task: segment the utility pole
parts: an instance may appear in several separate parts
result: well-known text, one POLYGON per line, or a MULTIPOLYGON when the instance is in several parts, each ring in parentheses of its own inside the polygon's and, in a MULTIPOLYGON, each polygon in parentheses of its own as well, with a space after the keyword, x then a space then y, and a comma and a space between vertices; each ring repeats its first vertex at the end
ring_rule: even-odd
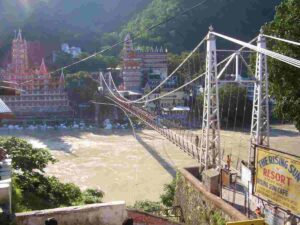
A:
MULTIPOLYGON (((249 153, 248 160, 248 165, 253 167, 255 159, 255 150, 254 152, 255 145, 269 146, 269 107, 268 84, 268 74, 267 59, 266 55, 258 52, 256 60, 256 71, 255 75, 256 81, 254 88, 253 108, 252 112, 251 133, 251 140, 249 153)), ((262 28, 258 37, 257 46, 261 48, 266 48, 266 40, 263 34, 262 28)))
POLYGON ((221 161, 220 138, 220 129, 219 106, 218 88, 217 71, 216 42, 215 36, 211 32, 213 31, 213 27, 211 25, 207 38, 207 50, 205 83, 204 96, 203 116, 202 133, 202 137, 200 157, 200 161, 204 166, 205 170, 212 168, 221 168, 221 161))

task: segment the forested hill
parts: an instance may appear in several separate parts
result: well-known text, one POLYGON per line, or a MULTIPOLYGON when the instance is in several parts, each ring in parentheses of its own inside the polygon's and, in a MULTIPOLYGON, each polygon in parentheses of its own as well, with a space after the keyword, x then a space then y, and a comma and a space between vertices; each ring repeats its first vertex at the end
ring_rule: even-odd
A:
POLYGON ((22 28, 27 39, 32 40, 32 39, 58 43, 64 41, 72 41, 81 46, 88 46, 89 49, 94 49, 96 44, 100 48, 100 38, 104 32, 111 32, 120 28, 120 26, 130 19, 136 12, 141 10, 152 1, 150 0, 0 0, 0 42, 7 43, 13 36, 14 29, 22 28))
MULTIPOLYGON (((123 39, 127 32, 133 32, 142 31, 146 28, 171 16, 175 15, 203 0, 0 0, 0 54, 7 49, 13 35, 14 28, 22 27, 27 40, 39 40, 51 44, 58 44, 65 41, 81 46, 85 50, 92 52, 123 39)), ((254 36, 265 22, 272 20, 274 13, 274 8, 281 0, 207 0, 204 4, 186 14, 166 24, 159 27, 150 33, 145 33, 140 44, 151 45, 163 45, 177 52, 191 48, 202 38, 207 31, 210 24, 214 26, 216 31, 224 33, 247 40, 254 36)))
MULTIPOLYGON (((167 43, 171 51, 180 51, 192 48, 205 34, 208 30, 209 25, 213 25, 216 31, 246 40, 252 39, 258 33, 261 26, 274 18, 275 8, 281 1, 279 0, 208 0, 200 6, 194 9, 188 13, 160 27, 153 32, 143 34, 142 43, 149 43, 153 45, 167 43)), ((173 16, 194 5, 202 1, 200 0, 153 0, 147 7, 124 26, 122 30, 122 37, 127 32, 137 32, 142 30, 146 27, 163 20, 169 16, 173 16)))

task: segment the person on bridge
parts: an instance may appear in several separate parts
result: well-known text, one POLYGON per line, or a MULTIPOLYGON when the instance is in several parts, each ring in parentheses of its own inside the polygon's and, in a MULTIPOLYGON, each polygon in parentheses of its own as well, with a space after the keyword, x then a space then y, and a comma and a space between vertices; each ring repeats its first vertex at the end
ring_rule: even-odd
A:
POLYGON ((195 144, 198 149, 199 143, 199 137, 200 136, 196 135, 195 140, 195 144))
POLYGON ((231 161, 231 156, 229 155, 227 155, 227 167, 228 171, 230 170, 232 159, 231 161))
POLYGON ((262 217, 262 213, 260 207, 257 207, 255 211, 256 216, 257 218, 261 218, 262 217))

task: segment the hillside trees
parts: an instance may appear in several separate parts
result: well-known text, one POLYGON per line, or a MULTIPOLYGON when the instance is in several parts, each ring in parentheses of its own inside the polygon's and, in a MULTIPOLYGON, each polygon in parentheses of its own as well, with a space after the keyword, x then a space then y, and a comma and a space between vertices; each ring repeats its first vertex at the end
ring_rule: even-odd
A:
POLYGON ((98 83, 94 80, 93 80, 91 76, 88 72, 81 71, 73 74, 67 74, 66 79, 66 90, 67 90, 70 102, 71 105, 76 112, 78 113, 82 112, 80 107, 84 107, 84 114, 92 115, 93 111, 94 113, 94 108, 90 101, 95 99, 94 98, 97 91, 98 85, 98 83))
MULTIPOLYGON (((270 58, 269 63, 270 89, 271 93, 276 99, 275 111, 278 116, 285 120, 294 122, 298 130, 300 130, 300 82, 299 69, 270 58)), ((297 0, 285 0, 276 8, 276 14, 273 21, 265 25, 265 33, 290 40, 299 41, 300 39, 300 31, 299 27, 300 23, 300 2, 297 0)), ((269 41, 269 48, 274 51, 289 56, 293 58, 300 59, 300 47, 282 42, 274 41, 269 41)))
POLYGON ((125 37, 126 33, 142 33, 139 44, 144 45, 164 45, 169 48, 171 52, 180 52, 193 47, 201 40, 208 31, 208 27, 212 24, 218 32, 224 33, 246 40, 250 39, 258 33, 260 27, 265 21, 269 21, 274 16, 274 9, 275 5, 279 4, 281 0, 267 0, 263 1, 257 0, 249 0, 245 1, 233 0, 211 0, 203 2, 203 4, 185 14, 180 16, 175 19, 161 25, 150 31, 146 31, 146 28, 163 21, 170 17, 178 15, 184 11, 201 2, 198 0, 163 0, 153 0, 146 8, 130 20, 121 32, 121 37, 125 37))
MULTIPOLYGON (((67 73, 75 73, 80 71, 95 72, 101 70, 105 70, 109 67, 114 68, 119 64, 119 61, 117 57, 110 55, 102 55, 100 54, 74 65, 71 67, 65 69, 64 72, 67 73)), ((56 54, 56 60, 53 67, 57 68, 60 68, 71 64, 84 59, 90 56, 90 54, 85 52, 79 55, 78 57, 74 58, 69 54, 61 52, 56 54)))
POLYGON ((13 33, 14 29, 22 28, 28 40, 39 40, 43 42, 60 44, 63 42, 69 42, 73 45, 79 46, 89 51, 96 51, 100 49, 102 44, 100 38, 106 32, 111 32, 117 29, 126 21, 130 19, 135 12, 145 7, 151 0, 98 0, 56 0, 46 1, 28 0, 24 1, 16 0, 5 0, 0 2, 0 18, 2 22, 0 26, 0 33, 2 42, 8 36, 13 37, 13 33))
POLYGON ((94 80, 93 80, 91 76, 88 72, 81 71, 73 74, 67 74, 66 79, 66 89, 70 98, 70 101, 77 104, 86 103, 91 100, 93 100, 95 93, 96 92, 98 87, 98 83, 94 80))

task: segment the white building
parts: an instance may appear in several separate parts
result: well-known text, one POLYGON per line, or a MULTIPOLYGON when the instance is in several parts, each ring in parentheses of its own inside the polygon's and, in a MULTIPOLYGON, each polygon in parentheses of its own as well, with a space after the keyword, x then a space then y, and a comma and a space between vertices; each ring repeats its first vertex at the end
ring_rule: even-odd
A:
POLYGON ((11 165, 12 161, 7 155, 5 150, 1 148, 0 149, 0 208, 7 215, 12 213, 11 204, 12 187, 11 182, 11 165))
POLYGON ((74 59, 75 58, 77 57, 82 53, 81 48, 77 47, 71 47, 70 49, 70 53, 74 59))
POLYGON ((70 47, 68 43, 63 43, 61 46, 61 51, 67 53, 67 54, 71 54, 73 58, 74 58, 80 55, 82 52, 80 47, 76 47, 74 46, 70 47))
POLYGON ((70 52, 70 48, 68 43, 65 43, 61 44, 61 51, 62 51, 69 54, 70 52))

